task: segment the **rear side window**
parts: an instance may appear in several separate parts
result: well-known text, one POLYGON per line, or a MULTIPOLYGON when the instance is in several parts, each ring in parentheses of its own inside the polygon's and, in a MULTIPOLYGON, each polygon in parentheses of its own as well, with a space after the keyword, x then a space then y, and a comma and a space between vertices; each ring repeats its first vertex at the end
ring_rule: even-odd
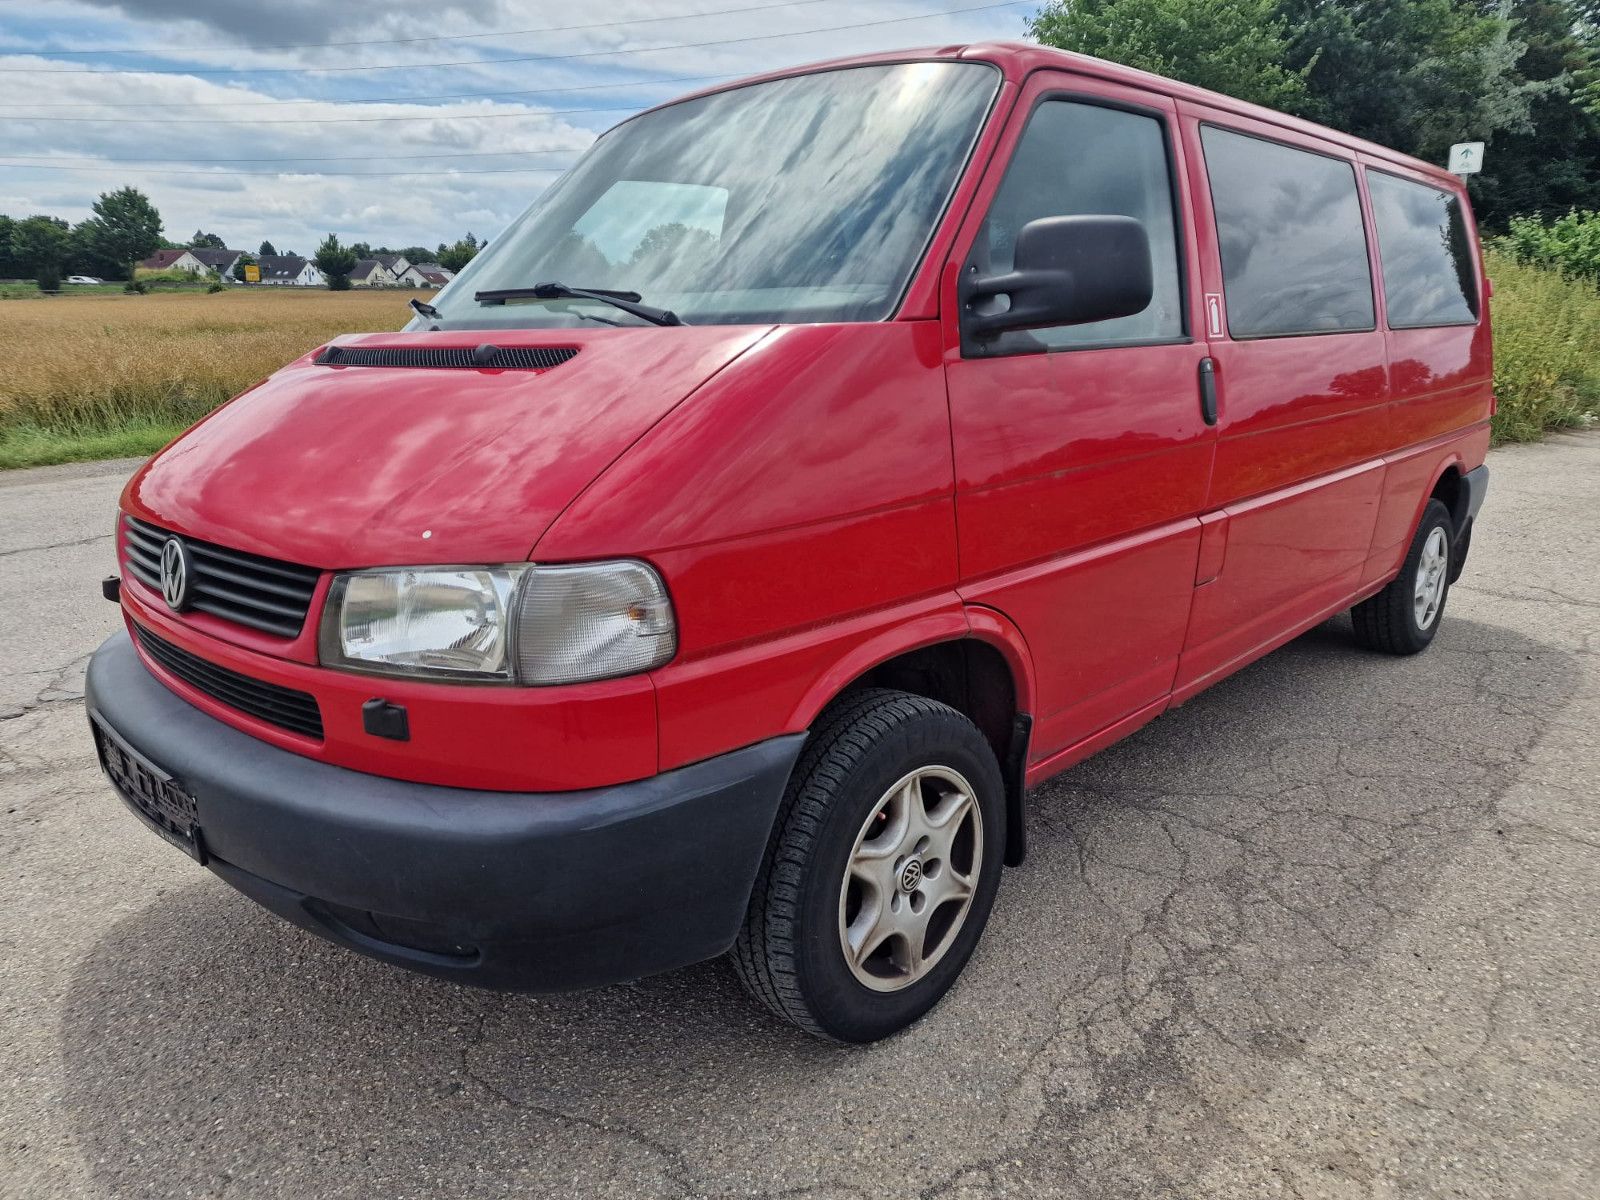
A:
POLYGON ((1130 316, 1081 325, 1054 327, 1004 335, 1001 351, 1108 344, 1176 340, 1184 335, 1179 265, 1179 245, 1165 133, 1161 121, 1151 116, 1075 101, 1049 100, 1039 105, 1030 118, 973 250, 977 262, 987 262, 986 273, 1003 273, 1011 269, 1016 236, 1025 224, 1045 216, 1116 215, 1137 218, 1145 227, 1152 255, 1153 301, 1144 311, 1130 316))
POLYGON ((1370 266, 1353 165, 1344 161, 1207 125, 1201 132, 1218 232, 1230 333, 1238 338, 1374 330, 1375 315, 1370 266))
POLYGON ((1478 298, 1470 239, 1459 198, 1447 192, 1370 169, 1367 174, 1379 245, 1389 326, 1395 329, 1475 323, 1478 316, 1478 298))

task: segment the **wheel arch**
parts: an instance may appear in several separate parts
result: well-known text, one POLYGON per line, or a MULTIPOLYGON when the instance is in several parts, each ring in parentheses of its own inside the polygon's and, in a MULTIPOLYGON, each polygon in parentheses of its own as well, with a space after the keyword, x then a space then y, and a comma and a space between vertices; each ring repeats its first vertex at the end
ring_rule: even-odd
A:
POLYGON ((1469 495, 1464 478, 1465 472, 1462 461, 1458 455, 1454 455, 1438 469, 1432 488, 1419 505, 1416 520, 1420 521, 1428 499, 1439 499, 1450 512, 1455 533, 1459 535, 1465 521, 1469 495))
POLYGON ((972 720, 994 750, 1006 786, 1006 864, 1018 865, 1025 854, 1023 799, 1035 693, 1031 657, 1021 633, 1001 612, 981 606, 968 606, 958 614, 925 619, 859 647, 820 678, 798 705, 789 728, 809 728, 823 711, 847 694, 867 687, 887 687, 943 702, 972 720))

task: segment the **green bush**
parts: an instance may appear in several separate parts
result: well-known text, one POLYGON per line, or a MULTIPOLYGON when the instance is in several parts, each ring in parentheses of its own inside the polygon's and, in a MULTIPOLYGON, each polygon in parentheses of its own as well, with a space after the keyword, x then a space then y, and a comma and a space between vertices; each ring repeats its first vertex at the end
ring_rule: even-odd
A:
POLYGON ((147 284, 142 280, 136 278, 128 281, 123 288, 124 292, 132 294, 146 294, 148 290, 147 284))
POLYGON ((1535 217, 1512 218, 1507 235, 1497 241, 1498 247, 1522 262, 1546 267, 1600 286, 1600 212, 1589 210, 1575 210, 1549 224, 1535 217))
POLYGON ((226 290, 225 285, 218 281, 214 281, 206 288, 207 294, 213 294, 220 293, 226 290))
POLYGON ((1497 441, 1527 441, 1537 439, 1547 430, 1593 424, 1600 411, 1600 293, 1586 281, 1520 260, 1502 249, 1490 249, 1485 261, 1495 289, 1491 310, 1495 348, 1494 386, 1499 404, 1492 428, 1497 441))

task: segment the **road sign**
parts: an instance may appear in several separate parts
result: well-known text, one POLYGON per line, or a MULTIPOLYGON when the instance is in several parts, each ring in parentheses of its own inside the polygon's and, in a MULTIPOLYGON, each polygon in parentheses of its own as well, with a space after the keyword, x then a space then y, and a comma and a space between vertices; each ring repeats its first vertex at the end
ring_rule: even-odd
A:
POLYGON ((1459 143, 1452 146, 1449 153, 1448 170, 1453 174, 1464 175, 1481 171, 1484 155, 1484 143, 1480 141, 1459 143))
POLYGON ((244 281, 248 283, 260 283, 260 268, 258 264, 244 264, 244 281))

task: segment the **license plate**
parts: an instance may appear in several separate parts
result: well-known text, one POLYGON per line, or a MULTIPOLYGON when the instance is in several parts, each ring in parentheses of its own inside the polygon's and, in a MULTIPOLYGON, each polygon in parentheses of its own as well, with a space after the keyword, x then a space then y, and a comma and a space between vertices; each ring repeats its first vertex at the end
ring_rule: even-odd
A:
POLYGON ((132 747, 95 713, 90 713, 91 726, 100 763, 121 799, 156 833, 203 864, 206 856, 197 818, 197 805, 193 796, 169 774, 132 747))

